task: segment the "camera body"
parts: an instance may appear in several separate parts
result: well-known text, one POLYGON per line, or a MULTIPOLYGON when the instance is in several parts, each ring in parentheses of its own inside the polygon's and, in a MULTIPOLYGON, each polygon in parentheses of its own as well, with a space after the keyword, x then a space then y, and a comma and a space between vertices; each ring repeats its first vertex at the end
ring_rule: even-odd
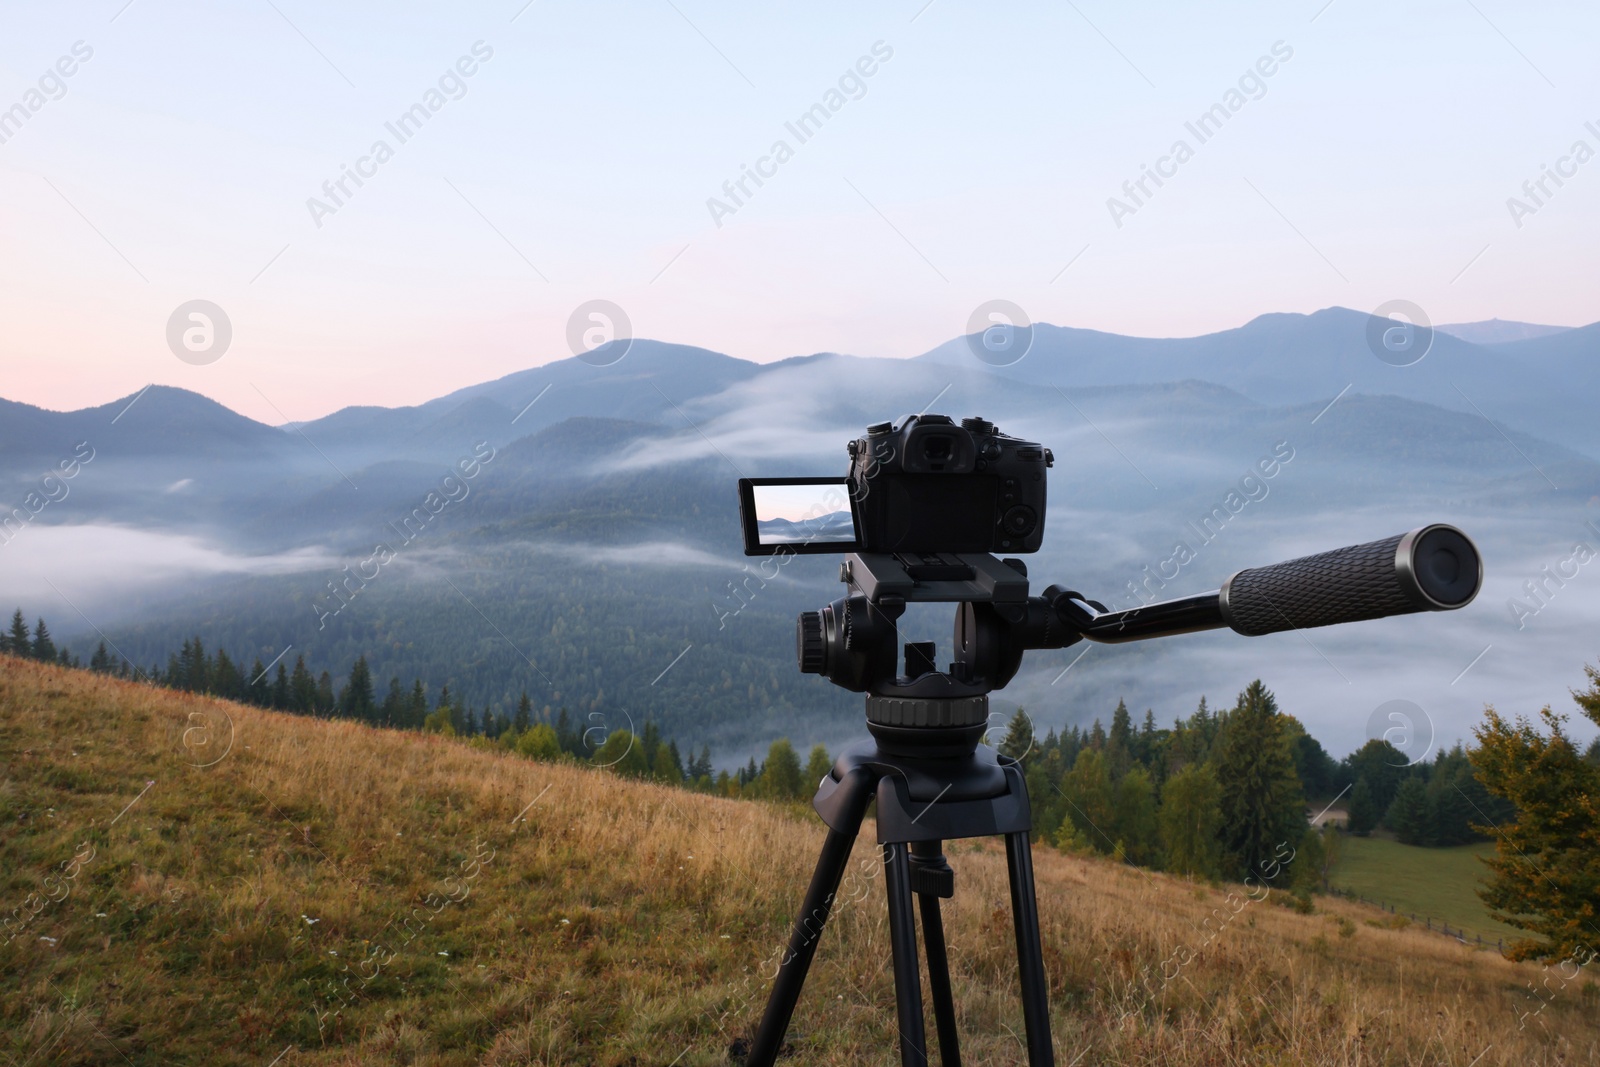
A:
POLYGON ((879 422, 847 446, 852 462, 848 482, 863 553, 1032 553, 1042 546, 1046 509, 1046 470, 1053 465, 1053 453, 1042 445, 1006 435, 984 418, 964 418, 958 426, 949 416, 926 414, 909 416, 899 425, 879 422))

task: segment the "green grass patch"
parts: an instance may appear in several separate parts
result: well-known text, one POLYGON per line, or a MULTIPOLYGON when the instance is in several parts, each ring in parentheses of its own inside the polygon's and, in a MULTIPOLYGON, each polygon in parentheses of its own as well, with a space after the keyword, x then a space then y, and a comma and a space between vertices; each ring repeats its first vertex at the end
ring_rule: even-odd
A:
POLYGON ((1411 846, 1380 838, 1345 837, 1343 853, 1330 881, 1337 888, 1394 906, 1396 914, 1415 914, 1418 924, 1430 917, 1437 928, 1441 921, 1485 938, 1523 938, 1528 934, 1494 920, 1475 892, 1489 872, 1478 858, 1494 854, 1492 842, 1433 849, 1411 846))

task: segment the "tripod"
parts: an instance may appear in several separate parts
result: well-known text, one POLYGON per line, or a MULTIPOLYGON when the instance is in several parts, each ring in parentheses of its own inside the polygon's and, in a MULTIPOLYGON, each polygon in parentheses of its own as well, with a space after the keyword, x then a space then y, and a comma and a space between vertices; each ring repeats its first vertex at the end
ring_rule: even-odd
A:
POLYGON ((954 873, 941 852, 943 840, 1004 835, 1029 1058, 1034 1066, 1054 1064, 1029 835, 1032 817, 1022 774, 1015 762, 977 744, 985 727, 894 728, 871 723, 875 737, 846 749, 820 787, 813 804, 829 829, 746 1064, 765 1065, 775 1062, 870 800, 877 798, 878 839, 883 851, 902 1065, 924 1067, 929 1063, 912 897, 919 905, 941 1063, 946 1067, 960 1067, 959 1044, 940 902, 954 895, 954 873), (954 757, 939 752, 953 747, 967 751, 954 757), (932 744, 914 735, 932 733, 932 744))
POLYGON ((800 617, 800 667, 851 688, 868 689, 866 716, 871 737, 848 748, 820 784, 813 805, 829 829, 746 1064, 764 1067, 775 1062, 870 801, 877 799, 877 839, 882 844, 902 1065, 924 1067, 929 1064, 913 897, 918 903, 941 1061, 944 1067, 959 1067, 960 1053, 940 901, 954 895, 954 873, 941 851, 943 841, 1004 835, 1029 1059, 1035 1067, 1054 1065, 1030 844, 1031 810, 1022 773, 1015 762, 979 744, 988 721, 988 692, 1015 672, 976 669, 995 654, 996 601, 1011 607, 1004 614, 1026 616, 1027 582, 1022 562, 986 556, 849 556, 840 575, 856 595, 800 617), (956 638, 959 659, 946 671, 935 670, 931 642, 905 645, 906 676, 896 678, 896 621, 908 600, 961 603, 956 638))
POLYGON ((1032 813, 1018 764, 979 745, 988 717, 988 694, 1016 677, 1025 650, 1064 648, 1082 639, 1118 643, 1228 627, 1245 636, 1466 606, 1481 586, 1482 564, 1473 543, 1456 528, 1438 523, 1388 538, 1233 574, 1218 590, 1118 611, 1056 585, 1030 597, 1024 562, 985 554, 852 554, 840 569, 850 594, 797 620, 799 668, 865 697, 870 738, 846 750, 819 788, 813 804, 829 830, 746 1063, 768 1067, 778 1055, 869 802, 877 798, 877 840, 883 845, 902 1066, 925 1067, 928 1062, 912 897, 919 902, 941 1060, 944 1067, 958 1067, 960 1060, 940 901, 953 895, 955 875, 941 853, 942 841, 1004 835, 1029 1061, 1035 1067, 1054 1064, 1029 837, 1032 813), (938 671, 931 641, 904 645, 904 674, 898 673, 897 622, 909 602, 955 602, 954 661, 938 671))

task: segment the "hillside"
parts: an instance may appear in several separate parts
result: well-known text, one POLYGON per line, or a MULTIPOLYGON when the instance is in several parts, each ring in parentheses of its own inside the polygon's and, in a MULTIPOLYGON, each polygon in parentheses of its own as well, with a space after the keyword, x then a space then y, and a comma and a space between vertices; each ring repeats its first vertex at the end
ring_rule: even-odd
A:
MULTIPOLYGON (((293 717, 0 657, 0 892, 9 924, 0 949, 0 1048, 12 1062, 67 1064, 716 1064, 754 1020, 820 837, 818 822, 800 812, 621 781, 591 768, 535 763, 441 739, 293 717)), ((1060 1063, 1543 1064, 1593 1062, 1600 1053, 1594 982, 1564 986, 1552 971, 1544 1010, 1528 991, 1542 973, 1419 931, 1378 927, 1376 911, 1321 899, 1310 917, 1174 878, 1040 848, 1037 873, 1060 1063)), ((885 1062, 892 1046, 892 996, 877 868, 870 845, 859 847, 852 876, 865 891, 828 932, 796 1023, 794 1063, 885 1062)), ((1021 1063, 1003 855, 993 844, 954 845, 958 894, 946 917, 969 1062, 1021 1063)))

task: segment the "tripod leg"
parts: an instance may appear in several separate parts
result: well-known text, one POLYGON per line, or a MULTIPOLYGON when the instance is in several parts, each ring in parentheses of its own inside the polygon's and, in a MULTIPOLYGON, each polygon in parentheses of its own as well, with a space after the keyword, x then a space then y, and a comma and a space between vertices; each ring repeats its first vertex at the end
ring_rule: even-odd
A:
POLYGON ((1026 830, 1005 835, 1013 913, 1029 1060, 1032 1067, 1053 1067, 1055 1062, 1050 1032, 1047 989, 1045 979, 1029 835, 1026 830))
POLYGON ((942 1067, 960 1067, 959 1039, 957 1031, 939 897, 928 894, 919 894, 918 899, 923 925, 923 933, 942 1067))
POLYGON ((848 773, 839 786, 841 790, 850 790, 845 808, 848 814, 846 831, 829 830, 775 980, 767 1005, 746 1059, 746 1067, 769 1067, 775 1062, 797 1003, 823 927, 830 915, 860 824, 877 784, 876 776, 864 768, 857 768, 848 773))
POLYGON ((902 1067, 927 1067, 926 1038, 924 1024, 915 923, 912 912, 912 893, 908 846, 904 843, 890 843, 883 846, 888 896, 888 915, 896 994, 902 1067))
POLYGON ((911 843, 913 881, 923 922, 923 933, 942 1067, 959 1067, 960 1055, 946 945, 942 922, 940 897, 953 894, 953 875, 942 853, 942 843, 936 840, 911 843))

